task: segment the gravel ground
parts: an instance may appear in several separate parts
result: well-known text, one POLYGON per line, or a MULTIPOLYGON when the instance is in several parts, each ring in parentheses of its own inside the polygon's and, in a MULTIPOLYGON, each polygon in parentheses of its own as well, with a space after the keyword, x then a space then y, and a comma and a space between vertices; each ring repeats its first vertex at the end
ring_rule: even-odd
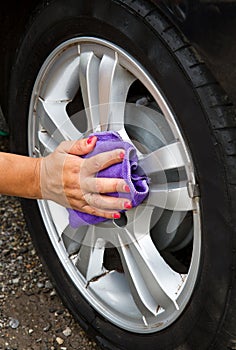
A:
MULTIPOLYGON (((95 343, 89 339, 62 304, 46 275, 45 271, 35 251, 21 211, 19 199, 0 196, 0 214, 1 218, 0 231, 0 350, 30 350, 51 350, 56 349, 99 350, 95 343)), ((236 27, 236 12, 220 10, 213 6, 201 20, 201 26, 195 25, 190 34, 193 43, 235 104, 236 104, 236 71, 235 67, 236 61, 236 48, 234 42, 236 27)), ((0 137, 0 151, 8 151, 8 137, 0 137)))

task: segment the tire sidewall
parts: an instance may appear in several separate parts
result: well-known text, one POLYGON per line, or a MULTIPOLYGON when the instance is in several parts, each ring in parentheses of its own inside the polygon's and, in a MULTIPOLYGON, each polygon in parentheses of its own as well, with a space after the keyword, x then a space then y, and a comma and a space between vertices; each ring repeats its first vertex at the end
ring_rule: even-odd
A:
POLYGON ((201 193, 202 248, 199 275, 191 300, 178 320, 168 328, 160 332, 147 335, 131 334, 107 322, 93 309, 79 293, 60 263, 48 237, 36 203, 28 200, 23 200, 23 207, 34 243, 43 259, 59 293, 66 305, 86 330, 100 338, 102 343, 106 340, 109 348, 132 349, 156 348, 156 343, 160 349, 207 349, 215 336, 225 311, 231 276, 230 264, 232 251, 231 242, 231 230, 228 226, 229 216, 227 190, 222 154, 214 138, 209 119, 193 85, 180 63, 163 41, 160 34, 138 14, 132 11, 118 1, 98 0, 90 4, 84 0, 79 2, 72 0, 66 2, 60 1, 50 1, 33 20, 21 44, 13 70, 10 88, 10 99, 9 114, 11 137, 11 151, 22 154, 28 154, 27 137, 29 104, 35 80, 44 61, 53 50, 64 41, 79 36, 93 36, 108 40, 124 49, 144 66, 150 73, 166 97, 191 152, 201 193))

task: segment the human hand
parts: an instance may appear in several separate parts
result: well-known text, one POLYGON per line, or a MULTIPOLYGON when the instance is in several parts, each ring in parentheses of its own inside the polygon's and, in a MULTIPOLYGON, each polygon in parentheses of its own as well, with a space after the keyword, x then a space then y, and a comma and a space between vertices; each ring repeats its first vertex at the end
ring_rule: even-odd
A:
POLYGON ((106 168, 112 165, 123 161, 124 155, 124 150, 118 149, 112 151, 101 153, 90 158, 81 158, 80 156, 90 153, 94 148, 97 140, 96 136, 87 139, 83 139, 78 141, 63 141, 55 150, 55 151, 46 157, 40 159, 40 180, 42 199, 52 200, 65 207, 70 208, 93 215, 104 217, 108 219, 116 218, 120 218, 119 210, 132 208, 131 202, 125 198, 119 198, 108 196, 105 193, 116 192, 129 192, 129 188, 123 179, 111 178, 95 178, 96 174, 101 170, 106 168))

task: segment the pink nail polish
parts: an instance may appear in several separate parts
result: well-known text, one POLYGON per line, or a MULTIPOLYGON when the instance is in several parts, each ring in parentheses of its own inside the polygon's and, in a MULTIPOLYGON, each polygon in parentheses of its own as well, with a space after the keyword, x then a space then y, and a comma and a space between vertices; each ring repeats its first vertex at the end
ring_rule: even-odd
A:
POLYGON ((125 156, 124 152, 121 152, 120 155, 120 159, 122 159, 123 160, 125 156))
POLYGON ((121 216, 120 213, 114 213, 113 216, 114 219, 120 219, 121 216))
POLYGON ((91 144, 92 140, 93 140, 93 136, 90 136, 87 140, 87 144, 91 144))
POLYGON ((126 193, 127 192, 130 193, 130 189, 128 185, 125 185, 124 189, 126 193))
POLYGON ((132 204, 129 202, 125 202, 124 205, 125 209, 131 209, 132 208, 132 204))

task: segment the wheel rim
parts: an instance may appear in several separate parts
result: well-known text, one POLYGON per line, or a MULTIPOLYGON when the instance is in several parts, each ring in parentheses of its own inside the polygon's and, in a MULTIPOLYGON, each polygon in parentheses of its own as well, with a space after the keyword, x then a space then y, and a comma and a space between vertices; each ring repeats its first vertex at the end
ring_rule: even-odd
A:
POLYGON ((104 317, 121 328, 138 333, 151 333, 166 328, 180 316, 192 295, 198 272, 200 257, 201 239, 199 197, 190 153, 171 110, 161 91, 140 63, 119 47, 107 41, 90 37, 82 37, 68 40, 56 48, 45 61, 37 77, 32 94, 29 113, 29 130, 28 134, 29 154, 36 157, 49 154, 62 140, 79 139, 85 137, 92 131, 115 130, 136 147, 140 164, 151 179, 149 198, 139 206, 131 210, 117 222, 108 221, 98 225, 72 229, 69 225, 67 210, 51 201, 38 201, 39 208, 50 239, 60 260, 68 274, 80 292, 93 307, 104 317))

